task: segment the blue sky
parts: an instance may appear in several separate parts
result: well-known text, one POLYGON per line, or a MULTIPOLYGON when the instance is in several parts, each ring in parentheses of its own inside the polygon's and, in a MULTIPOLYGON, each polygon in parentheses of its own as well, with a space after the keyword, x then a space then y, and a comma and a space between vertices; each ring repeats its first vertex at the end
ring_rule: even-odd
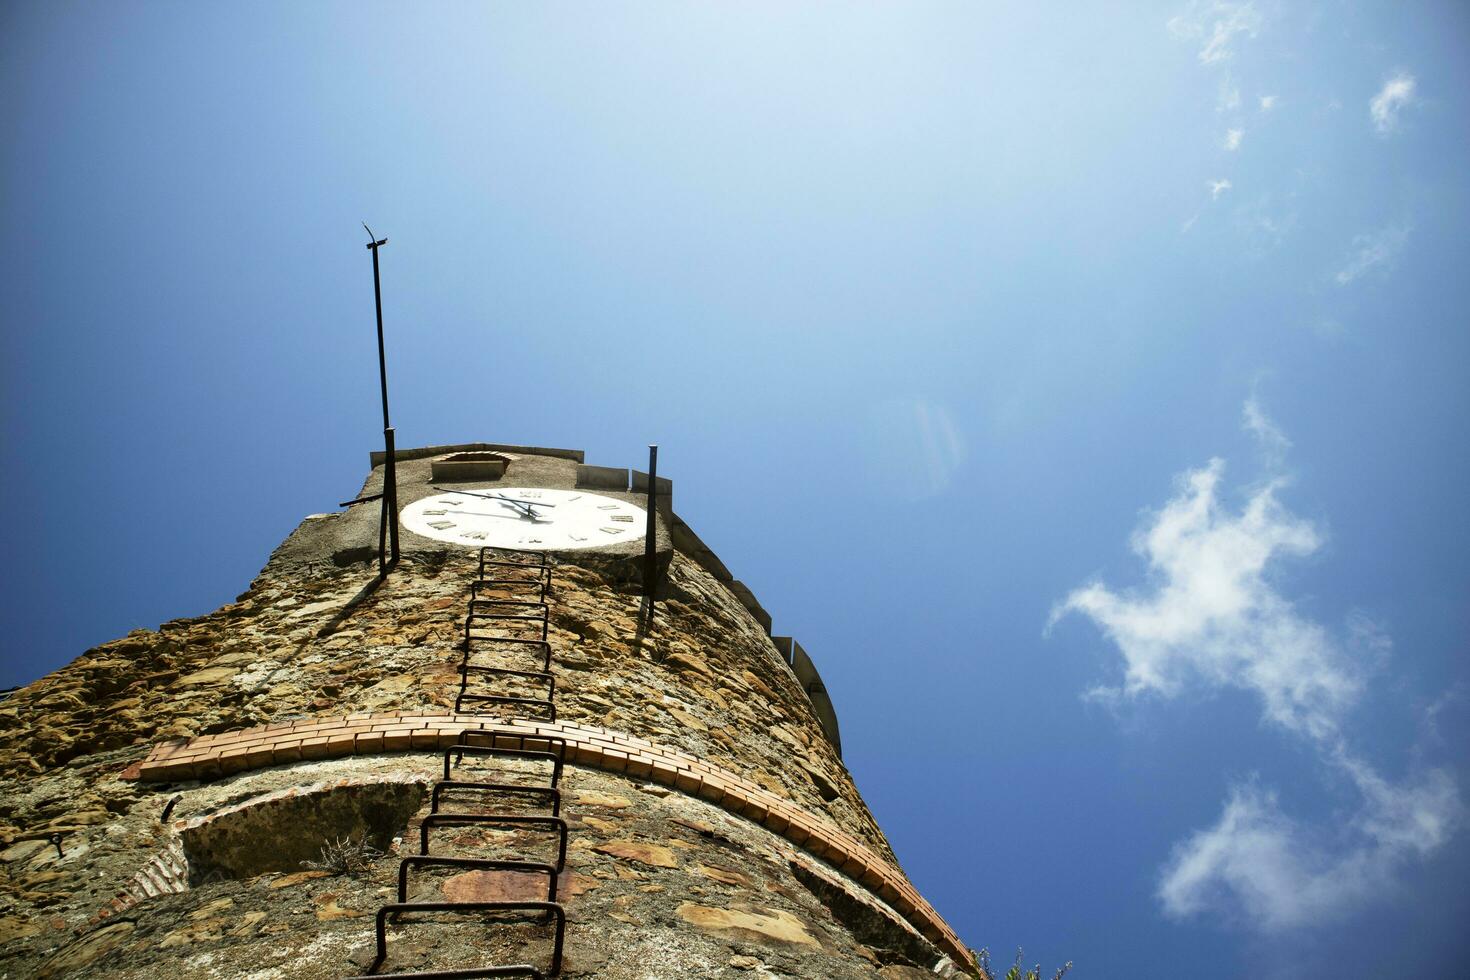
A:
POLYGON ((1466 970, 1470 846, 1463 822, 1470 721, 1467 480, 1470 13, 1459 3, 378 5, 7 4, 0 14, 0 326, 4 685, 26 682, 127 629, 205 612, 234 597, 303 515, 330 509, 357 487, 379 433, 370 272, 360 220, 391 239, 382 256, 394 420, 404 446, 479 439, 585 448, 592 463, 636 466, 656 441, 680 511, 818 662, 840 714, 847 762, 915 882, 969 942, 1095 977, 1453 976, 1466 970))

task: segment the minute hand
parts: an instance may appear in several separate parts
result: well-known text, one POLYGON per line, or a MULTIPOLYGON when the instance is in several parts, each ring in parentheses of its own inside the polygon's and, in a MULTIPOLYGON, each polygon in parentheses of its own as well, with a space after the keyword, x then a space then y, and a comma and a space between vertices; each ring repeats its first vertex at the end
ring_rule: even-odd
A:
POLYGON ((535 507, 556 507, 556 504, 529 500, 520 500, 502 495, 493 495, 460 490, 447 490, 443 488, 434 487, 441 492, 446 493, 460 494, 485 499, 506 501, 511 503, 535 507))
POLYGON ((448 512, 447 511, 445 516, 457 515, 486 517, 502 519, 521 520, 525 516, 529 516, 534 522, 541 523, 550 523, 550 518, 542 518, 533 514, 517 517, 501 514, 457 510, 448 512))

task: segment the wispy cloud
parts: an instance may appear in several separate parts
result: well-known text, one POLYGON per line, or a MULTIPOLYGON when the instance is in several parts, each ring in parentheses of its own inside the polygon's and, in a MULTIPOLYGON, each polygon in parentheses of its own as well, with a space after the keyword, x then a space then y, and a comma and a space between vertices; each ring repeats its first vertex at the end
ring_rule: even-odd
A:
POLYGON ((1258 930, 1272 932, 1321 924, 1351 913, 1391 888, 1405 865, 1414 858, 1429 854, 1449 839, 1464 813, 1453 780, 1445 771, 1433 770, 1402 784, 1389 784, 1352 759, 1344 768, 1363 798, 1360 812, 1339 831, 1326 831, 1296 822, 1282 812, 1276 795, 1251 782, 1233 786, 1216 823, 1179 843, 1161 873, 1157 894, 1168 917, 1185 918, 1221 909, 1241 915, 1258 930))
POLYGON ((1380 135, 1387 135, 1397 129, 1399 112, 1406 106, 1410 105, 1414 102, 1416 87, 1416 80, 1413 75, 1401 71, 1386 81, 1377 94, 1370 100, 1369 107, 1370 116, 1375 128, 1380 135))
POLYGON ((1239 514, 1227 512, 1218 498, 1225 462, 1214 458, 1206 467, 1184 474, 1177 494, 1132 541, 1133 551, 1146 560, 1158 587, 1150 594, 1120 593, 1096 582, 1070 593, 1053 617, 1078 612, 1093 620, 1123 655, 1126 673, 1119 695, 1172 697, 1196 683, 1249 690, 1259 696, 1266 718, 1286 730, 1323 738, 1337 732, 1339 715, 1359 697, 1361 681, 1322 627, 1298 615, 1291 603, 1275 591, 1264 572, 1279 557, 1311 555, 1321 546, 1322 536, 1312 523, 1295 518, 1275 499, 1283 481, 1276 479, 1255 491, 1239 514))
POLYGON ((1263 112, 1267 112, 1272 111, 1277 105, 1280 99, 1275 95, 1265 95, 1260 97, 1258 101, 1259 109, 1263 112))
MULTIPOLYGON (((1238 511, 1221 502, 1224 461, 1216 459, 1182 477, 1176 495, 1133 535, 1133 550, 1147 562, 1151 583, 1147 590, 1118 592, 1097 581, 1074 591, 1053 610, 1051 622, 1076 612, 1095 623, 1122 655, 1125 676, 1120 686, 1096 688, 1088 695, 1117 703, 1142 697, 1172 698, 1188 690, 1238 688, 1255 694, 1266 722, 1315 746, 1323 763, 1357 792, 1357 811, 1343 827, 1327 831, 1300 824, 1283 814, 1274 793, 1249 781, 1232 787, 1217 823, 1182 840, 1161 870, 1157 895, 1167 916, 1184 917, 1209 912, 1237 915, 1264 931, 1313 925, 1352 910, 1386 891, 1409 859, 1429 854, 1450 838, 1464 813, 1452 776, 1436 769, 1393 784, 1347 750, 1346 715, 1364 690, 1365 676, 1388 651, 1387 634, 1365 617, 1349 617, 1345 643, 1303 613, 1273 583, 1271 572, 1283 558, 1312 556, 1325 539, 1315 524, 1292 515, 1277 498, 1287 481, 1278 475, 1252 490, 1238 511)), ((1271 471, 1278 472, 1291 443, 1253 396, 1243 407, 1243 425, 1261 443, 1271 471)))
POLYGON ((1339 286, 1347 286, 1371 271, 1390 267, 1401 252, 1407 240, 1410 229, 1406 226, 1391 226, 1380 231, 1355 236, 1352 245, 1352 253, 1343 267, 1335 274, 1334 279, 1339 286))
POLYGON ((1227 131, 1222 141, 1224 148, 1228 151, 1235 151, 1239 149, 1243 139, 1244 131, 1238 128, 1232 128, 1227 131))
POLYGON ((1185 12, 1170 19, 1167 26, 1175 36, 1188 40, 1203 42, 1198 54, 1199 63, 1206 65, 1218 64, 1231 58, 1233 54, 1232 46, 1240 35, 1252 37, 1261 29, 1262 17, 1251 2, 1228 2, 1217 0, 1208 4, 1194 2, 1185 12))
POLYGON ((1232 188, 1232 182, 1228 179, 1220 179, 1207 181, 1207 185, 1210 191, 1212 201, 1216 200, 1225 192, 1232 188))
POLYGON ((1241 95, 1238 87, 1228 75, 1221 80, 1217 91, 1216 108, 1217 113, 1232 113, 1239 109, 1241 104, 1241 95))
POLYGON ((1279 427, 1265 413, 1254 394, 1245 403, 1243 409, 1243 427, 1254 436, 1260 446, 1269 468, 1276 470, 1281 467, 1292 444, 1279 427))
POLYGON ((1295 230, 1297 223, 1297 213, 1288 206, 1283 207, 1268 193, 1237 207, 1234 213, 1234 221, 1250 252, 1261 256, 1280 247, 1295 230))

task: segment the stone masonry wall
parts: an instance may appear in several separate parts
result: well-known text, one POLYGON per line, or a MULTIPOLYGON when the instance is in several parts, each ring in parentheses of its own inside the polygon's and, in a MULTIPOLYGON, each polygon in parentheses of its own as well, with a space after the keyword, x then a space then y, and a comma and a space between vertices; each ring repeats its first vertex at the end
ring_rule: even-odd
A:
MULTIPOLYGON (((139 765, 159 743, 358 712, 450 714, 458 688, 458 642, 475 559, 471 552, 418 547, 375 589, 375 565, 344 560, 285 561, 285 545, 243 596, 213 613, 135 632, 100 646, 0 702, 0 976, 93 975, 101 963, 110 976, 319 976, 301 965, 358 956, 394 856, 384 856, 365 880, 280 874, 188 884, 179 856, 178 822, 238 805, 271 787, 300 787, 325 778, 419 779, 430 764, 419 754, 301 762, 207 781, 139 782, 139 765)), ((655 782, 577 769, 569 817, 577 825, 568 894, 576 898, 567 974, 639 977, 713 975, 867 976, 934 964, 940 953, 864 886, 761 826, 655 782), (657 956, 648 947, 653 935, 665 936, 657 956)), ((729 590, 691 559, 675 552, 668 567, 667 594, 647 616, 626 558, 582 555, 557 567, 550 608, 558 720, 622 733, 711 764, 842 833, 886 865, 896 866, 891 850, 769 637, 729 590)), ((503 888, 504 884, 463 882, 448 889, 503 888)))

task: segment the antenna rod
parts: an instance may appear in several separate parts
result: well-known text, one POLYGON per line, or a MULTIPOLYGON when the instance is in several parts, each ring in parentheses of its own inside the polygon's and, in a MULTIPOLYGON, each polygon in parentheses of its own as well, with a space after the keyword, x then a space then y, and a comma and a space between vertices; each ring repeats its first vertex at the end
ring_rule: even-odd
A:
POLYGON ((385 238, 378 241, 367 225, 362 223, 370 238, 366 247, 372 254, 379 362, 385 448, 384 479, 379 531, 379 551, 380 577, 385 577, 391 567, 397 563, 400 555, 397 513, 395 433, 390 424, 382 311, 378 249, 389 241, 385 238), (391 559, 386 554, 391 548, 391 559))
POLYGON ((364 222, 363 226, 370 236, 370 242, 366 246, 372 254, 380 377, 383 417, 383 426, 385 430, 390 427, 383 326, 378 248, 388 243, 388 239, 375 240, 372 232, 364 222))

